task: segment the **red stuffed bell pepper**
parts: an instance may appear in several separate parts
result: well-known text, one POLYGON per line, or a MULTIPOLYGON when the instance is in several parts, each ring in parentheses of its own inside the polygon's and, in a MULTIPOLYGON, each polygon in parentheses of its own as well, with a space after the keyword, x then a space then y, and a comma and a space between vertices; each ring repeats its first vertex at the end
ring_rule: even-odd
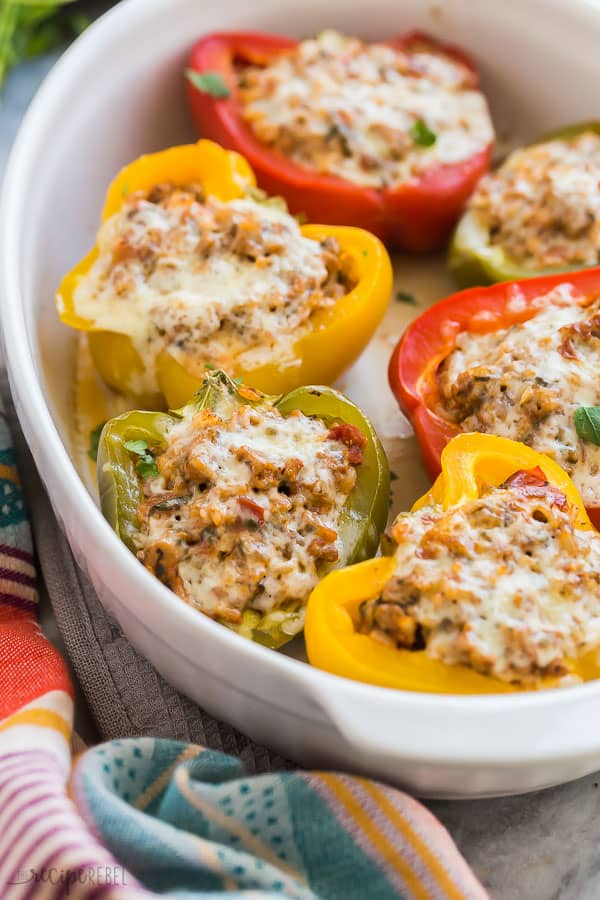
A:
POLYGON ((534 278, 469 289, 453 295, 433 305, 409 326, 393 353, 389 367, 390 384, 402 410, 412 422, 426 468, 432 477, 439 475, 441 451, 459 431, 492 433, 522 441, 555 459, 574 479, 593 523, 600 528, 600 385, 597 374, 600 357, 600 267, 573 273, 534 278))
MULTIPOLYGON (((479 91, 476 71, 471 60, 460 50, 419 32, 413 32, 380 45, 365 45, 353 42, 367 53, 375 46, 413 54, 402 58, 415 66, 409 70, 410 77, 421 77, 423 61, 435 57, 434 66, 458 69, 468 82, 469 99, 479 129, 476 143, 458 161, 433 163, 418 174, 383 186, 355 181, 300 164, 258 138, 245 117, 240 92, 240 77, 248 67, 263 67, 283 58, 304 45, 285 37, 269 34, 233 32, 207 35, 192 50, 188 75, 188 92, 191 109, 200 133, 244 155, 256 173, 260 186, 269 192, 284 196, 292 212, 305 214, 310 221, 359 226, 371 231, 387 242, 410 251, 429 251, 443 245, 477 182, 489 167, 493 133, 485 101, 479 91)), ((445 145, 441 137, 435 150, 436 135, 421 117, 406 131, 392 133, 391 154, 401 142, 408 143, 416 161, 440 156, 445 145)), ((338 116, 330 126, 339 137, 338 116)), ((378 165, 376 153, 369 156, 370 164, 378 165)), ((467 127, 461 139, 475 130, 467 127)), ((379 133, 388 126, 379 122, 379 133)))

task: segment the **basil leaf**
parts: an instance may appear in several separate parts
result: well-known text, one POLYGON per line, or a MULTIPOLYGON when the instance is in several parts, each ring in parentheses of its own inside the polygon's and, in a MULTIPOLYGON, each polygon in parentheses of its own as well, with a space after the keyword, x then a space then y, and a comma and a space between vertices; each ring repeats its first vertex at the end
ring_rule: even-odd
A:
POLYGON ((580 407, 575 411, 574 416, 575 427, 578 435, 581 439, 600 446, 600 406, 593 406, 591 407, 580 407))
POLYGON ((399 302, 401 302, 411 306, 417 306, 417 301, 413 294, 405 291, 400 290, 395 293, 395 299, 399 302))
POLYGON ((230 90, 221 75, 215 72, 205 72, 201 73, 187 67, 185 71, 186 77, 195 88, 203 93, 209 94, 216 98, 226 98, 230 96, 230 90))
POLYGON ((97 459, 100 436, 106 423, 102 422, 94 429, 90 431, 89 438, 88 456, 95 462, 97 459))
POLYGON ((125 442, 124 447, 130 452, 134 454, 142 457, 146 455, 148 448, 148 444, 146 440, 140 439, 142 440, 137 440, 129 441, 125 442))
POLYGON ((437 137, 435 133, 429 129, 423 119, 417 119, 410 130, 411 137, 417 146, 425 147, 429 147, 435 144, 437 137))

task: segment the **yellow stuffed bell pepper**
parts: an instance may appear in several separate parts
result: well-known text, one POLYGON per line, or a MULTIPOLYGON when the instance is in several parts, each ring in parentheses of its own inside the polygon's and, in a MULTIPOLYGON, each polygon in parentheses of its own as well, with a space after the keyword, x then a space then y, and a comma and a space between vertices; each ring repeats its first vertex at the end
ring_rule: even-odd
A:
MULTIPOLYGON (((387 251, 377 238, 362 229, 308 224, 301 227, 302 236, 318 242, 335 237, 340 249, 340 256, 352 277, 352 286, 332 307, 316 310, 311 316, 309 329, 299 336, 284 359, 263 360, 249 368, 234 362, 228 374, 245 379, 258 389, 269 394, 281 394, 307 383, 331 383, 355 360, 365 347, 385 312, 392 288, 392 269, 387 251)), ((64 278, 57 293, 57 307, 62 321, 77 330, 88 332, 90 350, 98 372, 109 386, 148 405, 175 408, 185 403, 201 385, 205 369, 214 366, 200 351, 177 356, 165 347, 156 353, 141 352, 126 329, 120 330, 117 323, 109 329, 81 311, 77 293, 99 256, 97 244, 64 278)), ((254 174, 244 158, 208 140, 200 140, 195 144, 175 147, 139 158, 121 171, 109 187, 102 216, 103 223, 115 216, 136 191, 146 194, 164 183, 181 187, 199 184, 204 195, 221 202, 257 198, 254 174)), ((265 204, 278 202, 265 198, 265 204)), ((127 303, 126 295, 120 302, 127 303)))
MULTIPOLYGON (((361 603, 378 597, 394 572, 395 560, 393 556, 383 556, 332 572, 313 591, 308 604, 305 629, 306 644, 309 661, 318 668, 352 679, 389 688, 438 693, 467 694, 496 693, 519 690, 523 687, 480 673, 465 664, 450 665, 427 655, 424 649, 408 650, 384 643, 358 630, 361 603)), ((570 478, 555 462, 523 444, 491 435, 469 433, 456 436, 444 449, 441 460, 442 471, 430 491, 416 502, 411 512, 439 504, 446 510, 476 499, 492 486, 500 486, 517 473, 528 475, 534 470, 543 475, 549 485, 563 495, 575 529, 589 531, 592 527, 578 492, 570 478)), ((600 677, 598 654, 596 650, 569 662, 570 672, 584 680, 600 677)), ((546 676, 539 687, 550 687, 558 682, 546 676)))

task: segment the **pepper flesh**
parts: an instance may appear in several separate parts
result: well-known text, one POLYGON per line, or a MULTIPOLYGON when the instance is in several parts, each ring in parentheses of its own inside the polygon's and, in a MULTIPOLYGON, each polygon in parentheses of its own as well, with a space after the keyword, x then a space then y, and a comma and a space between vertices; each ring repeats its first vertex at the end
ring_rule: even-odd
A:
MULTIPOLYGON (((583 266, 573 266, 537 268, 512 262, 500 246, 491 244, 488 233, 473 211, 467 209, 457 225, 450 244, 448 258, 448 266, 460 287, 491 284, 500 281, 520 280, 529 277, 576 271, 583 266)), ((546 134, 527 146, 533 146, 557 139, 568 139, 588 131, 600 134, 600 122, 590 121, 567 126, 546 134)))
MULTIPOLYGON (((189 62, 190 69, 200 73, 213 72, 221 76, 229 89, 228 98, 216 98, 197 90, 191 82, 187 84, 189 102, 199 132, 244 155, 253 167, 260 185, 269 192, 283 195, 293 213, 306 213, 308 218, 333 224, 343 223, 367 229, 387 243, 409 251, 427 252, 444 245, 469 196, 491 162, 491 145, 461 162, 437 166, 418 178, 394 187, 379 190, 355 184, 344 179, 311 171, 295 163, 261 143, 244 121, 236 87, 236 69, 242 63, 265 64, 296 47, 298 42, 279 35, 247 32, 229 32, 206 35, 193 47, 189 62)), ((401 51, 414 45, 445 53, 475 71, 474 64, 464 52, 453 45, 443 44, 425 33, 414 31, 384 43, 401 51)))
MULTIPOLYGON (((424 650, 411 651, 384 644, 357 630, 360 603, 378 597, 394 571, 394 557, 382 557, 332 572, 313 590, 308 603, 305 628, 306 647, 310 663, 334 674, 376 685, 398 689, 439 693, 468 694, 514 692, 523 688, 479 673, 464 665, 450 665, 429 657, 424 650)), ((576 488, 563 470, 549 458, 520 443, 485 434, 463 434, 454 438, 443 451, 441 473, 429 492, 414 504, 413 511, 432 504, 440 504, 444 509, 476 499, 487 487, 501 485, 516 472, 539 468, 552 486, 565 495, 577 528, 588 531, 592 526, 576 488)), ((572 671, 585 680, 600 677, 600 670, 594 652, 572 662, 572 671)), ((553 687, 557 681, 546 678, 541 687, 553 687)))
MULTIPOLYGON (((600 268, 589 268, 568 275, 560 274, 464 290, 439 301, 410 324, 393 352, 389 365, 389 381, 400 407, 412 423, 426 469, 433 478, 439 473, 443 448, 461 430, 453 423, 438 413, 439 392, 437 374, 440 364, 453 351, 460 332, 485 333, 507 328, 516 323, 527 321, 540 311, 538 299, 559 285, 570 285, 573 303, 582 303, 591 295, 600 293, 600 268)), ((587 507, 595 526, 600 527, 600 507, 587 507)))
MULTIPOLYGON (((341 512, 339 526, 341 554, 334 566, 342 566, 368 558, 376 552, 387 519, 389 488, 389 471, 386 457, 374 428, 358 407, 340 393, 328 387, 314 386, 299 388, 283 396, 269 396, 235 383, 224 372, 216 371, 206 375, 201 388, 189 404, 194 410, 208 408, 223 416, 229 415, 240 405, 273 405, 284 416, 297 409, 308 416, 318 416, 328 423, 341 422, 358 427, 367 440, 361 464, 357 468, 357 480, 341 512)), ((138 511, 143 499, 141 480, 135 469, 136 459, 125 447, 126 442, 142 440, 150 448, 159 450, 166 447, 168 429, 185 414, 185 408, 171 413, 132 411, 112 419, 105 425, 99 442, 97 471, 101 508, 109 523, 132 552, 136 552, 136 538, 139 533, 138 511)), ((245 610, 240 625, 224 624, 245 636, 271 647, 278 647, 295 636, 284 631, 286 621, 297 618, 298 608, 288 610, 287 619, 270 622, 269 613, 262 614, 254 610, 245 610)), ((322 567, 323 573, 332 568, 330 564, 322 567)))
MULTIPOLYGON (((341 254, 350 261, 355 286, 329 309, 317 312, 311 319, 311 330, 293 344, 293 358, 282 364, 274 361, 251 370, 235 367, 231 374, 254 384, 259 390, 274 394, 287 392, 302 384, 334 381, 361 353, 384 314, 391 294, 393 277, 390 259, 384 247, 376 237, 358 228, 312 225, 301 226, 302 235, 318 242, 332 236, 338 241, 341 254)), ((57 294, 57 307, 62 321, 73 328, 87 332, 90 349, 96 368, 105 382, 119 392, 134 397, 143 406, 176 408, 186 403, 201 384, 202 359, 193 361, 193 368, 184 366, 164 348, 151 363, 155 368, 158 392, 140 394, 135 388, 135 381, 145 370, 145 364, 129 336, 117 331, 97 330, 94 321, 78 316, 74 292, 99 255, 96 246, 64 277, 57 294)), ((201 140, 195 144, 173 147, 161 152, 143 156, 123 169, 109 187, 102 215, 103 222, 119 211, 128 195, 136 191, 147 191, 162 181, 182 185, 198 182, 207 194, 223 202, 243 198, 255 185, 254 175, 245 159, 236 153, 225 150, 209 140, 201 140)))

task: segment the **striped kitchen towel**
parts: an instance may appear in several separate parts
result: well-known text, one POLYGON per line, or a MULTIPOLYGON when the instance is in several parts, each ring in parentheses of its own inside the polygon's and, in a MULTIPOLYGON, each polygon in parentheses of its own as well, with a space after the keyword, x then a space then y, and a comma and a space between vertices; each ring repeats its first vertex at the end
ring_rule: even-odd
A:
POLYGON ((66 897, 76 900, 131 900, 159 895, 177 898, 292 898, 334 900, 387 900, 394 897, 481 900, 487 896, 443 828, 421 805, 399 791, 365 779, 324 772, 287 772, 246 777, 238 759, 194 745, 147 737, 107 742, 81 754, 71 776, 72 689, 66 666, 56 649, 43 637, 37 624, 35 578, 29 530, 5 420, 0 413, 0 897, 4 900, 42 900, 66 897))

